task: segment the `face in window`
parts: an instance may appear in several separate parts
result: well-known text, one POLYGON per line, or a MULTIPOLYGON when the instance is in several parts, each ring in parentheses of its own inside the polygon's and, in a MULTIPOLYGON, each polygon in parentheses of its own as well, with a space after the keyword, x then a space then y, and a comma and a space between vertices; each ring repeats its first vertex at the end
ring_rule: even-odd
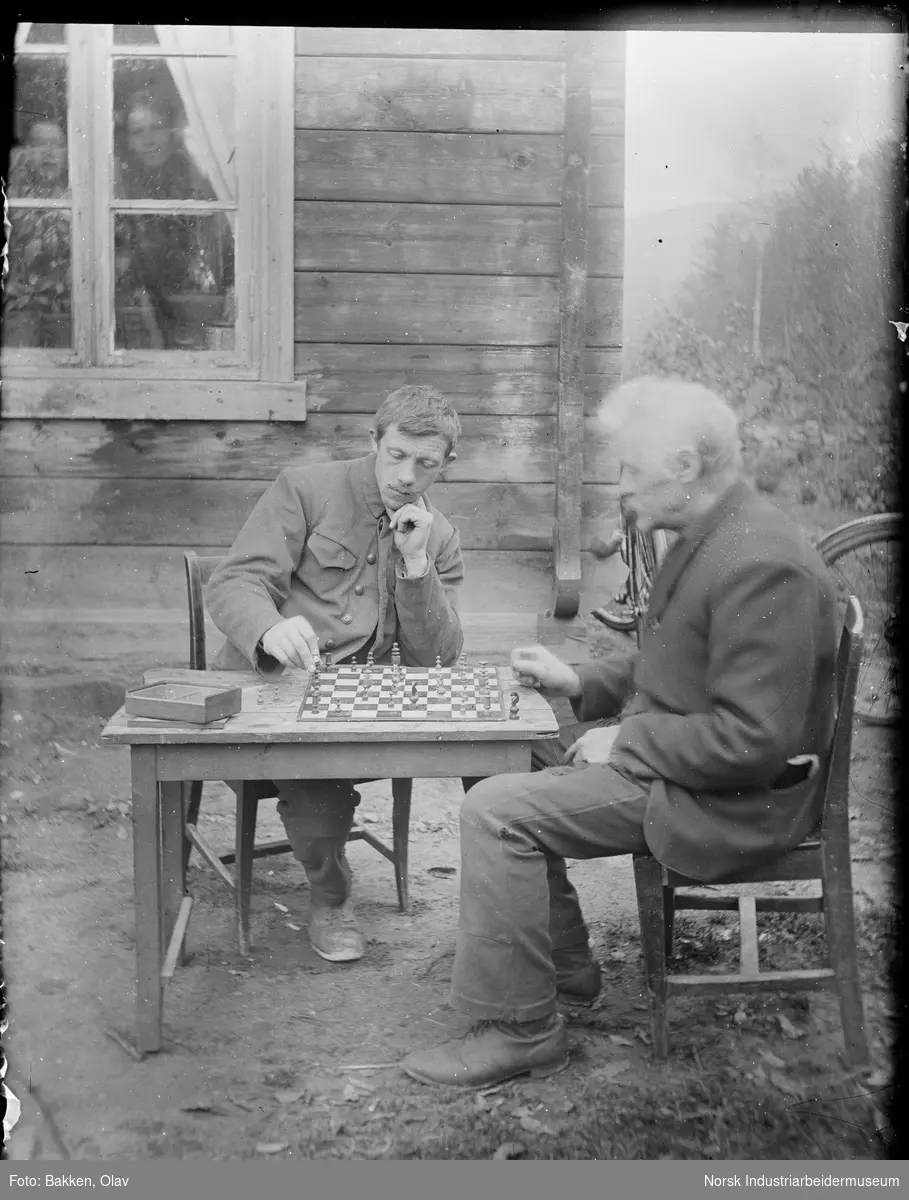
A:
POLYGON ((137 107, 130 111, 127 118, 127 142, 130 152, 146 170, 158 170, 167 163, 174 151, 176 143, 175 133, 164 115, 149 107, 137 107))
POLYGON ((50 184, 62 181, 66 168, 66 137, 60 125, 51 121, 41 121, 32 125, 28 136, 30 158, 41 178, 50 184))
POLYGON ((372 444, 376 454, 376 477, 382 501, 390 513, 407 504, 415 502, 435 481, 450 458, 447 439, 442 436, 413 437, 401 432, 395 424, 387 428, 380 441, 376 440, 375 432, 371 431, 372 444))

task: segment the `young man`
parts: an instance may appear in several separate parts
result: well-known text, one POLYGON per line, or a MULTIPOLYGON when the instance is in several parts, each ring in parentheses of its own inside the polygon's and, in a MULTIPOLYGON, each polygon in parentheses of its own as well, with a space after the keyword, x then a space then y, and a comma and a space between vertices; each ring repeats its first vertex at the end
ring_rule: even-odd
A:
POLYGON ((822 802, 820 760, 828 751, 835 713, 836 620, 834 587, 819 557, 795 525, 741 480, 738 426, 728 405, 705 388, 680 381, 642 379, 622 387, 601 412, 613 431, 621 461, 621 504, 625 518, 644 532, 663 527, 679 534, 653 585, 647 628, 637 661, 623 653, 573 670, 541 646, 513 651, 512 667, 546 694, 568 696, 581 725, 563 737, 564 761, 534 774, 489 778, 470 790, 461 811, 461 910, 451 996, 452 1006, 485 1024, 465 1037, 404 1058, 403 1069, 417 1080, 479 1088, 526 1073, 548 1075, 568 1065, 567 1040, 556 997, 592 1003, 599 991, 599 969, 593 960, 576 893, 566 877, 564 860, 649 852, 671 869, 708 883, 794 848, 818 821, 822 802))
MULTIPOLYGON (((464 572, 457 530, 423 495, 454 457, 461 426, 454 410, 437 390, 409 385, 390 394, 378 411, 370 434, 372 453, 362 458, 286 469, 260 499, 229 552, 210 579, 204 598, 212 619, 228 640, 215 666, 224 670, 253 665, 261 674, 278 674, 288 667, 310 670, 318 656, 328 651, 336 664, 373 652, 376 663, 388 662, 396 641, 405 666, 453 665, 462 650, 462 634, 456 604, 464 572)), ((294 853, 304 866, 311 886, 310 942, 319 955, 331 962, 354 961, 363 955, 363 941, 350 900, 351 876, 344 849, 359 799, 352 780, 273 781, 280 798, 278 808, 294 853)))

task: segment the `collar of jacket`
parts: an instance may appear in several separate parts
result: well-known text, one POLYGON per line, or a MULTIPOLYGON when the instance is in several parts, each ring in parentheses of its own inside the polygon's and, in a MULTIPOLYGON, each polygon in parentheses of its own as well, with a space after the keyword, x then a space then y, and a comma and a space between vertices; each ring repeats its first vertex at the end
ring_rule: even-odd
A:
POLYGON ((368 508, 377 518, 384 514, 386 510, 380 494, 376 476, 376 455, 374 452, 366 456, 350 461, 350 478, 361 493, 368 508))
POLYGON ((720 495, 714 504, 695 521, 687 533, 679 538, 670 550, 658 572, 652 588, 648 606, 651 619, 655 622, 659 621, 684 571, 699 548, 708 537, 729 515, 740 507, 750 489, 744 481, 736 481, 720 495))

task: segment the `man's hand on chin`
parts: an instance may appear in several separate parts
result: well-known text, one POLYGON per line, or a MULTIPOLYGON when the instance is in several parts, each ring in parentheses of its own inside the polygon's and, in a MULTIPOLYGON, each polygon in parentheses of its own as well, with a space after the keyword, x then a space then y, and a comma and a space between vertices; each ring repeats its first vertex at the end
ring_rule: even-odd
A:
POLYGON ((390 526, 393 531, 395 545, 401 554, 408 578, 420 577, 427 571, 428 561, 426 549, 433 523, 433 518, 421 496, 417 502, 405 504, 391 515, 390 526))

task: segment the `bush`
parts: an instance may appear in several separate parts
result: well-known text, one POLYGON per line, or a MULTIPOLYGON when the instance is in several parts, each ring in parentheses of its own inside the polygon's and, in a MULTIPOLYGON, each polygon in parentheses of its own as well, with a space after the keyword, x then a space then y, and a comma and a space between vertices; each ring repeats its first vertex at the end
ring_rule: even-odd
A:
POLYGON ((674 375, 704 383, 727 397, 742 419, 746 465, 760 489, 772 495, 787 481, 792 497, 810 504, 824 496, 830 504, 863 513, 897 508, 898 409, 905 369, 905 345, 898 341, 889 315, 900 310, 901 233, 905 214, 902 155, 898 145, 886 142, 853 164, 831 160, 803 171, 791 190, 775 197, 762 210, 720 218, 706 243, 703 259, 688 278, 672 310, 662 313, 631 362, 632 374, 674 375))

